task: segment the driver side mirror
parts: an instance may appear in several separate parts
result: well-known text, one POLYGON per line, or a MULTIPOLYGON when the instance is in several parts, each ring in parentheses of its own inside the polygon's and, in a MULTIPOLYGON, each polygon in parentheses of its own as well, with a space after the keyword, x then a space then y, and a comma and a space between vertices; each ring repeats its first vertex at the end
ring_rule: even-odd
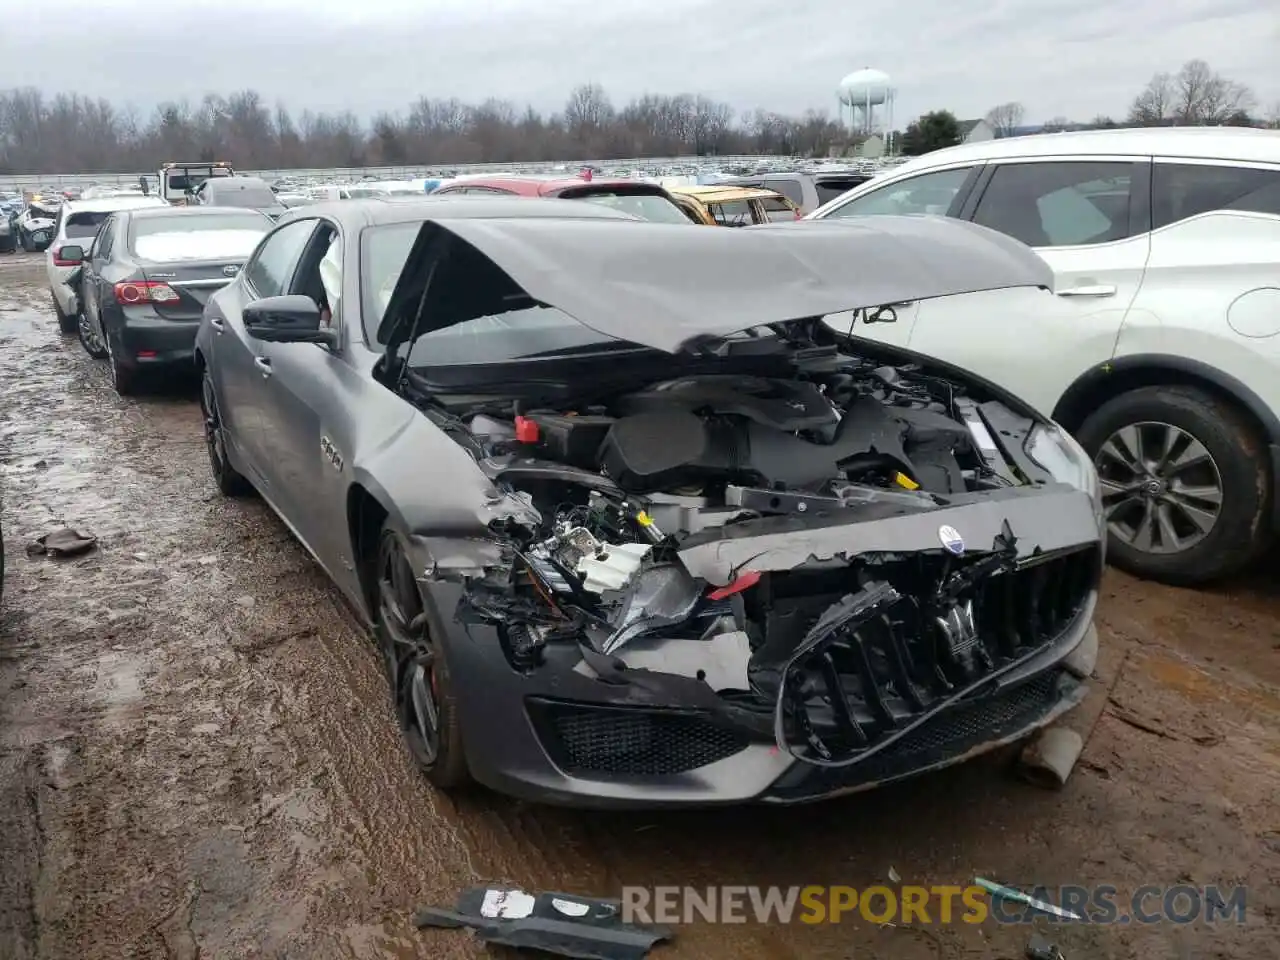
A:
POLYGON ((83 263, 86 259, 86 253, 82 246, 71 244, 62 246, 57 253, 58 259, 65 262, 83 263))
POLYGON ((320 307, 310 297, 303 295, 286 295, 262 298, 251 302, 244 307, 243 314, 244 325, 249 335, 255 339, 269 342, 288 343, 316 343, 331 348, 336 347, 338 340, 336 331, 321 327, 320 307))

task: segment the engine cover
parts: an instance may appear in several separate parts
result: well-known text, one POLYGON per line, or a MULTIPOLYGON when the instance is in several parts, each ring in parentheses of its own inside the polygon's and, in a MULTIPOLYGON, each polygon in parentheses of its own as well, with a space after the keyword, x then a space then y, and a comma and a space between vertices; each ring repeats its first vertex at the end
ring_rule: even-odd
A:
POLYGON ((685 378, 661 382, 619 399, 617 406, 623 415, 679 410, 716 416, 736 416, 788 433, 833 426, 837 419, 835 411, 816 385, 811 382, 748 376, 711 375, 685 378))

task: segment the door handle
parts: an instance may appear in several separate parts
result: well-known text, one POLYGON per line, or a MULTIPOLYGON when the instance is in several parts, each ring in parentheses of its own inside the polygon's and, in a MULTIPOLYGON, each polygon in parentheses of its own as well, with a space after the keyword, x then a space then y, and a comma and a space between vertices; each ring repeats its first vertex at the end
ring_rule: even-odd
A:
POLYGON ((272 371, 271 359, 265 357, 255 357, 254 362, 264 378, 272 376, 272 371))
POLYGON ((209 319, 210 325, 215 331, 215 333, 220 335, 225 332, 225 325, 223 320, 219 318, 214 317, 209 319))
POLYGON ((1115 285, 1082 285, 1068 288, 1058 291, 1058 296, 1069 297, 1105 297, 1114 296, 1118 290, 1115 285))

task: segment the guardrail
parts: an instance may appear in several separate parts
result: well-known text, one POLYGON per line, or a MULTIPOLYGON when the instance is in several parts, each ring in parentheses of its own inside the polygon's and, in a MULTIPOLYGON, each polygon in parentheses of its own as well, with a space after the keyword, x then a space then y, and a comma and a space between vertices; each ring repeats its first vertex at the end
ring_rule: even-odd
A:
MULTIPOLYGON (((762 163, 799 162, 795 157, 759 155, 742 156, 637 158, 603 161, 599 160, 530 162, 526 163, 438 164, 381 167, 239 170, 241 174, 261 177, 270 182, 288 177, 307 181, 349 182, 368 177, 391 180, 438 177, 461 173, 550 172, 559 169, 575 172, 588 164, 611 169, 628 169, 649 170, 660 167, 683 166, 726 167, 754 166, 762 163)), ((86 186, 92 184, 136 184, 142 175, 155 178, 157 169, 130 173, 11 175, 0 174, 0 190, 38 190, 44 187, 86 186)))

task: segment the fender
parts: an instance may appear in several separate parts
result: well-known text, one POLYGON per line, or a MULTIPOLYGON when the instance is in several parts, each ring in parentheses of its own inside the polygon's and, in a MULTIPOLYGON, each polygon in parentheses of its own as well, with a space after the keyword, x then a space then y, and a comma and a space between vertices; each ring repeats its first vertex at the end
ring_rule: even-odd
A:
MULTIPOLYGON (((1108 379, 1128 371, 1161 369, 1174 371, 1211 384, 1243 406, 1262 425, 1268 447, 1271 476, 1274 484, 1280 477, 1280 417, 1251 389, 1235 377, 1199 360, 1182 356, 1162 354, 1134 354, 1124 356, 1094 367, 1077 378, 1060 399, 1054 410, 1053 418, 1056 422, 1067 416, 1108 379)), ((1273 491, 1270 524, 1273 530, 1280 532, 1280 496, 1273 491)))
POLYGON ((1134 354, 1120 357, 1094 367, 1077 378, 1062 396, 1054 410, 1053 419, 1057 420, 1076 403, 1102 385, 1105 380, 1128 371, 1145 368, 1162 368, 1187 374, 1212 384, 1244 406, 1263 426, 1269 444, 1280 444, 1280 418, 1256 393, 1235 377, 1199 360, 1181 356, 1161 354, 1134 354))

